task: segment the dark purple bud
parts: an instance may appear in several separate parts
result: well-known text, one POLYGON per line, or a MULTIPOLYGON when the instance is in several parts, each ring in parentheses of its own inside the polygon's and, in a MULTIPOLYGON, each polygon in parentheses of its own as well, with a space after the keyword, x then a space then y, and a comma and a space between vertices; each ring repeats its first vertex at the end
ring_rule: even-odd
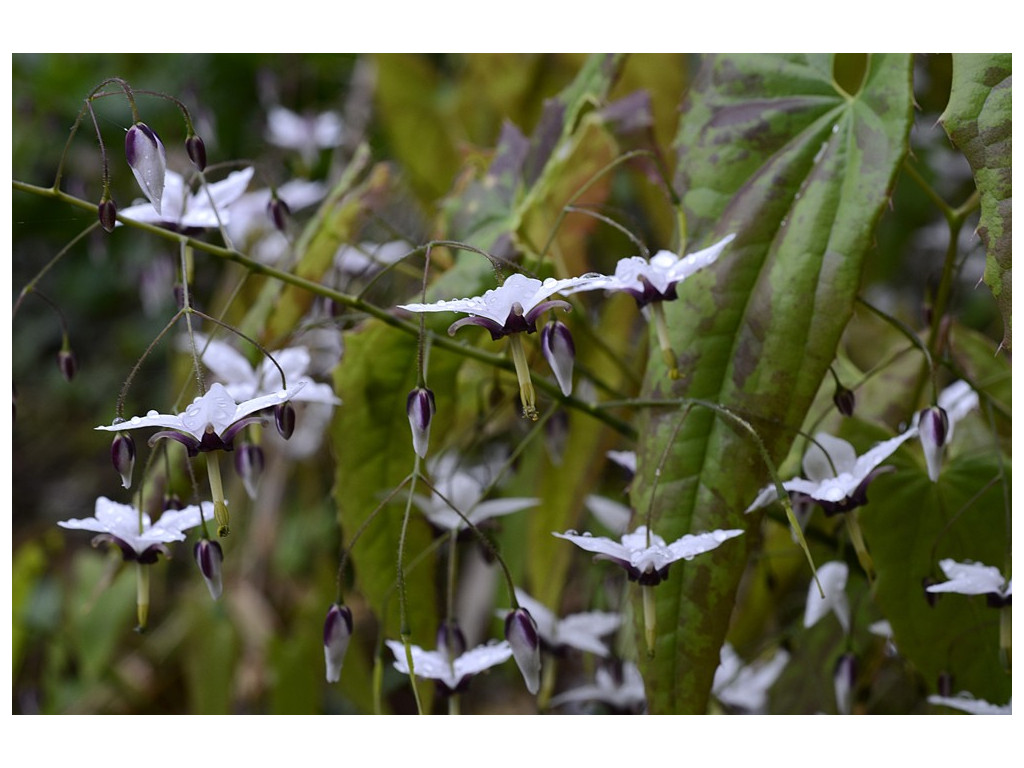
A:
POLYGON ((259 481, 264 467, 264 454, 260 447, 251 443, 245 443, 235 449, 234 460, 236 471, 241 479, 248 495, 252 501, 256 499, 259 481))
POLYGON ((77 370, 77 366, 76 359, 73 352, 68 347, 60 350, 58 357, 58 365, 62 375, 67 382, 71 382, 74 377, 77 370))
POLYGON ((857 661, 854 653, 848 652, 841 655, 837 661, 834 673, 834 682, 837 710, 838 714, 847 715, 851 713, 854 695, 857 673, 857 661))
POLYGON ((467 647, 466 638, 455 620, 449 622, 446 620, 441 622, 437 634, 437 650, 446 655, 449 660, 453 660, 467 651, 467 647))
POLYGON ((409 393, 407 400, 407 410, 412 436, 414 451, 421 458, 425 458, 428 449, 431 421, 435 411, 435 400, 433 391, 423 387, 418 387, 409 393))
POLYGON ((848 389, 837 382, 836 390, 833 397, 833 401, 838 411, 844 416, 849 417, 853 416, 855 405, 855 396, 853 391, 848 389))
POLYGON ((184 508, 184 506, 179 496, 173 492, 169 494, 165 495, 163 503, 163 511, 172 510, 180 510, 184 508))
POLYGON ((573 383, 573 368, 575 356, 575 349, 571 334, 567 326, 560 321, 554 320, 543 327, 541 334, 541 343, 542 351, 558 382, 561 390, 567 396, 571 394, 573 383))
POLYGON ((223 551, 218 542, 203 538, 196 542, 193 552, 196 562, 213 600, 218 600, 222 593, 222 573, 223 551))
POLYGON ((103 229, 109 233, 114 231, 116 223, 117 209, 116 205, 112 199, 104 198, 100 203, 98 207, 98 218, 103 229))
POLYGON ((137 122, 127 131, 125 146, 126 158, 143 192, 153 205, 158 214, 161 212, 161 203, 166 174, 166 155, 164 147, 156 133, 142 122, 137 122))
POLYGON ((937 686, 938 695, 946 697, 952 696, 952 675, 944 670, 938 675, 937 686))
POLYGON ((282 232, 286 231, 288 219, 290 216, 290 209, 286 202, 273 195, 267 206, 267 211, 276 229, 282 232))
POLYGON ((111 444, 111 457, 114 468, 121 475, 123 488, 130 489, 136 454, 136 448, 132 436, 126 432, 117 432, 111 444))
POLYGON ((934 482, 938 480, 941 469, 943 453, 949 434, 949 422, 947 413, 943 408, 935 406, 921 411, 919 415, 919 436, 925 456, 929 478, 934 482))
POLYGON ((185 144, 187 155, 199 171, 204 171, 207 164, 207 158, 205 145, 201 137, 195 134, 190 134, 186 139, 185 144))
POLYGON ((275 406, 274 413, 276 426, 279 433, 285 440, 289 439, 293 433, 295 428, 296 416, 294 407, 290 403, 286 402, 275 406))
POLYGON ((539 635, 535 621, 526 609, 519 607, 509 613, 505 621, 505 636, 512 649, 514 659, 522 674, 528 690, 531 694, 536 694, 540 686, 540 672, 541 664, 539 635))
POLYGON ((330 608, 327 614, 323 632, 327 682, 336 682, 340 679, 340 675, 344 658, 353 630, 353 620, 351 610, 346 606, 335 603, 330 608))

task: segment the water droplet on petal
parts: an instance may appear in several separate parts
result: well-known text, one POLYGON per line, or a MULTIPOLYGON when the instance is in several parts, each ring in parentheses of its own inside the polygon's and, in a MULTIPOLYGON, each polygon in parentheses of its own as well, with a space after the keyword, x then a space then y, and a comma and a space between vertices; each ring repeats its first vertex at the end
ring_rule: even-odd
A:
POLYGON ((136 424, 140 422, 141 421, 140 417, 134 415, 131 419, 131 423, 136 424))
POLYGON ((151 409, 147 412, 146 416, 149 417, 155 417, 159 415, 159 414, 155 409, 151 409))

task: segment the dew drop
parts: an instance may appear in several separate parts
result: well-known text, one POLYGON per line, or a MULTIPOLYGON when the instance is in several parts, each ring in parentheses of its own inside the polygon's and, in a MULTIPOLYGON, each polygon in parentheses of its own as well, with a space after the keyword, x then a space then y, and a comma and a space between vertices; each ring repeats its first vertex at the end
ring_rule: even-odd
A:
POLYGON ((134 415, 131 419, 131 423, 136 424, 140 422, 141 421, 140 417, 134 415))
POLYGON ((147 417, 154 417, 159 415, 159 414, 155 409, 151 409, 146 413, 147 417))
POLYGON ((587 272, 580 276, 580 279, 592 279, 602 277, 601 273, 595 272, 587 272))

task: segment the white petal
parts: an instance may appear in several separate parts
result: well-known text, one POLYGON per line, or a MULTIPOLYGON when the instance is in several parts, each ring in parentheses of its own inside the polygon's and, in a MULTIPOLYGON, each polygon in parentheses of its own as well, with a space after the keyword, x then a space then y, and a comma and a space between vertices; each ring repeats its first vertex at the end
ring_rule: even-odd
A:
POLYGON ((212 385, 206 394, 196 398, 185 410, 181 415, 181 420, 185 430, 198 439, 202 439, 207 427, 211 426, 216 434, 220 435, 237 419, 236 414, 237 404, 221 383, 217 382, 212 385))
POLYGON ((876 467, 895 452, 901 444, 916 434, 912 429, 907 431, 895 437, 877 444, 866 453, 857 459, 853 473, 857 477, 862 480, 876 467))
POLYGON ((969 595, 987 594, 991 592, 1003 594, 1004 584, 1004 579, 998 568, 981 563, 967 562, 960 563, 950 559, 943 559, 938 563, 949 581, 927 587, 927 591, 935 593, 951 592, 969 595))
POLYGON ((689 560, 698 555, 716 549, 719 545, 728 540, 744 533, 743 529, 733 529, 729 530, 717 530, 710 532, 685 535, 668 546, 674 560, 684 559, 689 560))
POLYGON ((595 537, 589 534, 581 535, 571 532, 552 534, 557 537, 568 540, 587 551, 606 555, 629 562, 631 553, 630 549, 617 542, 604 537, 595 537))
POLYGON ((572 614, 559 621, 556 628, 557 643, 569 646, 604 657, 610 654, 609 648, 601 638, 617 630, 621 624, 623 618, 619 614, 603 612, 589 612, 585 613, 572 614))
POLYGON ((831 561, 820 566, 817 570, 817 580, 825 594, 823 599, 813 578, 809 586, 805 611, 804 624, 806 628, 812 627, 824 616, 831 611, 835 612, 845 632, 849 632, 850 620, 850 612, 845 589, 848 577, 848 566, 843 561, 831 561))
POLYGON ((591 494, 584 498, 584 503, 588 510, 606 527, 613 532, 621 535, 627 528, 632 515, 632 510, 626 505, 601 496, 591 494))
POLYGON ((928 703, 958 709, 971 714, 988 715, 1012 715, 1012 699, 1005 705, 1001 706, 990 703, 984 700, 976 699, 968 693, 960 692, 956 697, 949 697, 933 695, 928 697, 928 703))
POLYGON ((813 481, 820 481, 853 471, 857 460, 856 451, 850 443, 840 438, 824 433, 816 433, 815 438, 816 442, 810 443, 803 457, 803 467, 806 478, 813 481))
POLYGON ((674 282, 680 281, 715 262, 727 245, 735 239, 735 234, 730 234, 711 246, 700 251, 685 256, 670 267, 669 277, 674 282))

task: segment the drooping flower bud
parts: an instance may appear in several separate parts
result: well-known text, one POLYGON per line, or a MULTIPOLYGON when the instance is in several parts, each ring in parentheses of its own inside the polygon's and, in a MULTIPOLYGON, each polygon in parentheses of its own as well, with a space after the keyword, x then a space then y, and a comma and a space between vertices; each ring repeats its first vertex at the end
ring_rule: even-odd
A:
POLYGON ((435 402, 434 393, 429 389, 422 387, 417 387, 408 394, 407 401, 407 410, 412 436, 414 451, 421 458, 425 458, 428 450, 431 421, 435 411, 435 402))
POLYGON ((466 652, 467 648, 467 643, 464 634, 456 621, 449 622, 446 620, 441 622, 437 632, 437 650, 452 660, 466 652))
POLYGON ((838 714, 849 715, 852 709, 857 672, 857 663, 855 655, 851 651, 841 655, 837 661, 834 673, 834 682, 837 710, 838 714))
POLYGON ((937 686, 938 695, 947 697, 952 696, 952 676, 949 672, 943 671, 938 675, 937 686))
POLYGON ((340 675, 344 658, 353 630, 353 623, 351 610, 346 606, 335 603, 330 608, 327 614, 323 632, 327 682, 336 682, 340 679, 340 675))
POLYGON ((295 409, 289 402, 277 404, 274 409, 275 423, 279 434, 286 440, 290 438, 294 431, 296 418, 295 409))
POLYGON ((247 494, 252 500, 256 499, 259 481, 264 467, 264 454, 260 446, 250 443, 245 443, 235 448, 234 461, 237 474, 242 480, 247 494))
POLYGON ((77 363, 74 353, 68 348, 62 348, 58 354, 58 366, 65 381, 71 382, 74 377, 77 370, 77 363))
POLYGON ((948 416, 944 408, 934 406, 921 411, 919 417, 919 436, 925 456, 929 478, 933 482, 937 482, 940 473, 944 448, 948 439, 950 428, 948 416))
POLYGON ((123 488, 130 489, 136 454, 136 448, 132 436, 127 432, 117 432, 111 444, 111 457, 114 468, 121 475, 123 488))
POLYGON ((575 349, 571 334, 567 326, 559 320, 553 320, 543 327, 541 334, 541 343, 542 351, 558 382, 563 394, 570 395, 573 387, 573 368, 575 356, 575 349))
POLYGON ((278 231, 282 232, 286 231, 288 219, 291 213, 289 207, 286 202, 278 197, 274 193, 267 205, 267 212, 275 227, 278 231))
POLYGON ((847 417, 852 417, 854 410, 856 401, 854 392, 840 384, 837 379, 835 392, 833 396, 833 401, 838 411, 843 415, 847 417))
POLYGON ((158 214, 161 212, 161 205, 166 173, 166 154, 163 144, 155 132, 142 122, 137 122, 127 131, 125 146, 126 158, 143 192, 150 201, 158 214))
POLYGON ((194 546, 193 552, 196 562, 213 600, 218 600, 222 593, 222 573, 223 551, 219 543, 203 537, 194 546))
POLYGON ((526 609, 519 607, 509 613, 505 621, 505 637, 512 649, 514 659, 522 674, 528 690, 532 695, 539 691, 541 662, 540 653, 540 642, 536 622, 526 609))
POLYGON ((186 138, 185 144, 187 155, 199 171, 204 171, 207 164, 207 158, 205 144, 201 137, 193 133, 186 138))
POLYGON ((98 205, 98 215, 99 221, 103 229, 109 233, 113 232, 116 224, 117 208, 113 200, 105 196, 98 205))

